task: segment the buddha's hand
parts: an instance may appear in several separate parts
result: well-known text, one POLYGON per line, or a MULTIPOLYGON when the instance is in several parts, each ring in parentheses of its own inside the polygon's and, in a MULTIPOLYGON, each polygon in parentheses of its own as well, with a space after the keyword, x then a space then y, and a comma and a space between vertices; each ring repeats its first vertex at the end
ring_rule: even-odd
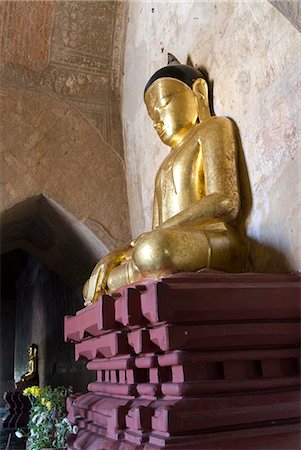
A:
POLYGON ((97 301, 100 295, 106 294, 108 276, 113 268, 121 264, 128 256, 132 250, 132 244, 128 244, 125 246, 117 250, 111 252, 107 255, 100 259, 94 268, 89 279, 88 279, 83 288, 83 296, 85 301, 84 305, 87 306, 97 301))
POLYGON ((96 302, 99 296, 104 294, 106 289, 106 285, 108 276, 112 267, 112 260, 111 253, 103 258, 97 263, 92 272, 89 278, 85 284, 83 290, 83 295, 85 302, 85 306, 89 305, 96 302))

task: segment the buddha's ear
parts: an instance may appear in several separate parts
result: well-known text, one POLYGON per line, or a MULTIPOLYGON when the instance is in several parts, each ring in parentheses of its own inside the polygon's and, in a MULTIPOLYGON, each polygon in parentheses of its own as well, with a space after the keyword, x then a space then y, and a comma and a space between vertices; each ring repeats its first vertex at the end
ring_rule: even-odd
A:
POLYGON ((198 114, 200 121, 204 120, 209 117, 211 116, 209 104, 208 90, 208 86, 206 81, 201 78, 199 78, 194 81, 193 86, 192 88, 196 99, 198 114))
POLYGON ((202 97, 203 98, 208 97, 208 87, 207 83, 204 79, 200 78, 199 78, 195 80, 193 84, 193 90, 194 94, 198 97, 202 97))

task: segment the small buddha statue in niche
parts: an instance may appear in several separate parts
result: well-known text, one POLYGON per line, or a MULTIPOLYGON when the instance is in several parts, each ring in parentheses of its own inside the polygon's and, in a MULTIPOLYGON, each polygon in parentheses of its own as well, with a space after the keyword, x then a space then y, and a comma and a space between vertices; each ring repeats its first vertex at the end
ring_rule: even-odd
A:
POLYGON ((169 64, 156 72, 147 83, 144 94, 144 99, 149 115, 160 138, 170 149, 156 176, 155 184, 152 231, 144 233, 130 243, 102 258, 95 267, 83 290, 86 305, 96 302, 100 294, 109 293, 123 286, 149 278, 157 278, 179 272, 193 272, 208 268, 230 272, 240 271, 242 264, 241 244, 235 229, 240 211, 239 179, 237 166, 238 146, 235 128, 230 120, 224 117, 213 116, 210 111, 207 83, 203 74, 191 66, 180 64, 173 56, 169 54, 169 64))
POLYGON ((24 373, 16 384, 17 388, 22 389, 23 389, 34 384, 38 384, 38 346, 35 344, 31 344, 27 350, 28 354, 28 367, 27 372, 24 373))

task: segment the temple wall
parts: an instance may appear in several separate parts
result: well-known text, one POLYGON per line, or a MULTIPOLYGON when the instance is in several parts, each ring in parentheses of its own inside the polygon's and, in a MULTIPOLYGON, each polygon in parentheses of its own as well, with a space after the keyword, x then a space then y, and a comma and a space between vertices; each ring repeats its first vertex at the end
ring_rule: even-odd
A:
POLYGON ((201 2, 197 1, 185 2, 130 2, 129 19, 126 41, 122 115, 124 130, 125 152, 130 218, 133 236, 151 228, 151 215, 155 174, 168 149, 155 135, 143 101, 144 86, 151 75, 167 62, 167 52, 171 52, 184 64, 189 56, 194 65, 205 68, 214 84, 213 98, 215 114, 230 117, 235 121, 239 130, 245 162, 241 156, 242 194, 247 212, 247 234, 251 243, 249 270, 266 271, 283 271, 301 269, 300 239, 298 235, 300 228, 300 184, 297 179, 300 168, 300 157, 297 153, 299 139, 297 121, 300 109, 300 99, 297 88, 300 80, 300 26, 297 15, 297 2, 284 2, 279 11, 274 7, 283 2, 263 2, 247 1, 201 2))
MULTIPOLYGON (((1 179, 0 183, 1 207, 1 218, 17 205, 24 205, 27 201, 40 196, 55 202, 73 219, 74 223, 87 229, 87 241, 91 239, 91 232, 95 238, 95 254, 85 271, 90 270, 98 259, 109 250, 119 246, 130 238, 129 221, 124 163, 119 91, 123 52, 123 28, 127 7, 125 2, 97 1, 85 2, 71 1, 49 2, 27 2, 11 1, 0 3, 1 26, 0 31, 0 121, 1 179)), ((9 223, 10 229, 18 229, 21 217, 9 223)), ((18 243, 11 243, 9 250, 17 248, 18 243)), ((64 256, 68 260, 67 252, 64 256)))

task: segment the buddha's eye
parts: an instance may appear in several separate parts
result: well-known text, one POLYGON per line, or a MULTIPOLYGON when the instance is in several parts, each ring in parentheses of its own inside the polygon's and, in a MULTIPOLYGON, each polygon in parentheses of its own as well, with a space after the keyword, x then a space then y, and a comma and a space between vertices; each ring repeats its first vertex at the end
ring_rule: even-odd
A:
POLYGON ((164 108, 170 103, 172 99, 170 98, 163 98, 160 102, 159 107, 160 109, 164 108))

